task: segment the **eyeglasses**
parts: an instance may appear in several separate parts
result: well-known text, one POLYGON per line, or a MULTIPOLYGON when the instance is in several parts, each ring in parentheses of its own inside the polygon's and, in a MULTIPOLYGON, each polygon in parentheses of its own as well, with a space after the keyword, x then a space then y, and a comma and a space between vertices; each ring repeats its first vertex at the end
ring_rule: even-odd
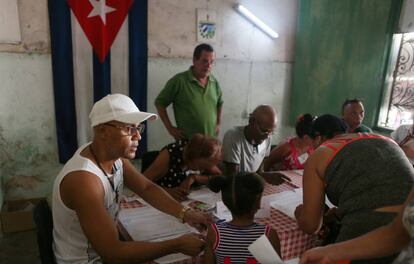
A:
POLYGON ((109 123, 104 123, 104 125, 106 125, 120 129, 127 132, 128 136, 132 136, 137 134, 138 133, 141 135, 145 130, 145 126, 144 124, 140 124, 136 127, 132 125, 121 126, 109 123))
POLYGON ((265 129, 261 128, 260 124, 255 118, 257 130, 263 135, 266 135, 268 137, 274 134, 276 132, 272 129, 265 129))

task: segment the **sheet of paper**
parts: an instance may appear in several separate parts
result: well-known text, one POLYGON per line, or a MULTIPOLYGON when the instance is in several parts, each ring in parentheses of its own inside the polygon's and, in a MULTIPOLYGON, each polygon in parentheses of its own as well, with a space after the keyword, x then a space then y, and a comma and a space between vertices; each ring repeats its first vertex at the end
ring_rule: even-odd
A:
POLYGON ((181 261, 192 258, 190 257, 192 256, 185 255, 181 253, 175 253, 177 254, 173 254, 167 255, 165 256, 154 260, 154 262, 161 264, 175 263, 181 261))
POLYGON ((295 258, 293 259, 292 259, 284 261, 285 264, 298 264, 300 260, 299 258, 295 258))
POLYGON ((271 201, 268 196, 263 196, 261 202, 261 207, 256 213, 254 218, 257 219, 266 218, 270 217, 270 201, 271 201))
POLYGON ((303 191, 300 187, 299 189, 294 189, 291 191, 286 191, 272 195, 272 202, 270 203, 271 207, 272 207, 282 212, 288 216, 293 219, 295 219, 294 212, 297 206, 301 204, 302 204, 303 195, 303 191))
POLYGON ((169 237, 173 235, 189 233, 191 232, 190 228, 185 224, 180 223, 176 218, 165 214, 150 206, 145 206, 145 207, 129 209, 124 209, 120 211, 118 218, 128 233, 134 241, 152 241, 152 240, 164 237, 169 237))
POLYGON ((219 219, 227 221, 231 221, 232 217, 231 213, 227 207, 226 207, 222 201, 220 201, 216 203, 216 209, 214 215, 219 219))
POLYGON ((262 235, 248 247, 249 252, 262 264, 283 264, 283 262, 275 250, 266 236, 267 235, 262 235))
MULTIPOLYGON (((170 254, 159 258, 154 260, 154 262, 161 264, 175 263, 181 261, 192 258, 190 256, 180 253, 176 253, 174 254, 170 254)), ((172 239, 177 237, 180 235, 173 235, 173 236, 157 239, 152 240, 155 241, 163 241, 168 239, 172 239)))
MULTIPOLYGON (((222 201, 216 202, 216 206, 214 215, 218 218, 222 220, 231 221, 232 217, 231 213, 227 207, 226 207, 222 201)), ((263 196, 262 199, 261 204, 261 208, 257 211, 255 215, 255 219, 258 219, 270 217, 270 202, 269 197, 271 196, 263 196)))
POLYGON ((215 193, 211 191, 206 187, 204 187, 197 190, 191 191, 189 195, 188 196, 189 199, 200 201, 205 203, 209 205, 214 205, 219 201, 221 200, 221 192, 217 193, 215 193))
MULTIPOLYGON (((270 195, 270 206, 282 212, 288 216, 293 219, 296 219, 294 215, 295 210, 297 206, 303 203, 303 190, 302 188, 298 188, 290 191, 285 191, 283 192, 270 195)), ((330 208, 335 207, 329 200, 325 195, 325 202, 330 208)))
POLYGON ((148 203, 144 200, 138 196, 136 195, 127 196, 123 195, 121 198, 121 200, 123 200, 128 203, 130 202, 137 201, 144 205, 148 205, 148 203))

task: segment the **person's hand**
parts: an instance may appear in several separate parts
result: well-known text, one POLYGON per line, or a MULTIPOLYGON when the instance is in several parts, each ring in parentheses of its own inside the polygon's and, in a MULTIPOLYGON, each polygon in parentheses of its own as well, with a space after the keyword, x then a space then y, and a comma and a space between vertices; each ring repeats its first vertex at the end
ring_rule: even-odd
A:
POLYGON ((331 252, 325 247, 316 247, 318 248, 314 248, 307 251, 301 256, 299 264, 331 264, 335 263, 335 260, 331 258, 331 252))
POLYGON ((201 234, 203 232, 208 228, 206 227, 212 223, 212 218, 211 214, 204 212, 198 212, 191 209, 185 212, 184 217, 184 222, 197 229, 201 234))
MULTIPOLYGON (((199 184, 206 185, 208 183, 210 176, 206 175, 195 175, 195 181, 199 184)), ((212 175, 211 177, 213 177, 212 175)))
POLYGON ((401 147, 404 152, 411 162, 412 159, 413 161, 414 159, 414 149, 412 145, 410 144, 406 144, 408 145, 405 145, 401 147))
POLYGON ((180 202, 184 201, 188 199, 189 190, 185 190, 187 189, 180 187, 182 186, 177 186, 179 187, 168 188, 164 188, 164 190, 168 193, 176 200, 180 202))
POLYGON ((217 124, 215 130, 215 135, 218 136, 220 132, 221 126, 220 124, 217 124))
POLYGON ((220 175, 222 174, 222 170, 218 167, 220 166, 214 165, 216 166, 213 166, 209 168, 204 171, 205 174, 214 175, 220 175))
POLYGON ((259 174, 264 178, 267 183, 274 185, 278 185, 282 184, 287 181, 291 182, 291 179, 285 175, 279 172, 260 172, 259 174))
POLYGON ((180 252, 184 254, 192 256, 196 256, 201 253, 201 252, 204 248, 205 244, 205 241, 198 236, 193 234, 186 234, 177 238, 179 245, 179 252, 180 252))
POLYGON ((196 182, 196 175, 190 175, 186 177, 184 181, 180 184, 180 188, 188 192, 189 194, 190 190, 190 189, 194 182, 196 182))
POLYGON ((185 137, 184 131, 183 130, 176 127, 170 127, 168 130, 169 134, 174 137, 174 139, 178 140, 180 139, 184 139, 185 137))
POLYGON ((303 204, 301 204, 297 206, 294 213, 296 219, 299 219, 300 216, 303 208, 303 204))

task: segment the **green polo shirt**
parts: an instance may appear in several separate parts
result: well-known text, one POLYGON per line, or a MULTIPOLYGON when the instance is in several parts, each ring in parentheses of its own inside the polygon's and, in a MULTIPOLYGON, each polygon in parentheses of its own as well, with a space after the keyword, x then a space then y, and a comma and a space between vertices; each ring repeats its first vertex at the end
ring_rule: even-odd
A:
POLYGON ((188 70, 176 75, 167 82, 164 88, 160 93, 155 100, 155 104, 164 107, 166 107, 172 103, 177 127, 184 130, 186 137, 189 138, 196 133, 200 133, 216 137, 215 130, 217 122, 217 108, 223 104, 222 96, 222 92, 218 82, 214 76, 210 74, 205 88, 202 87, 192 74, 191 68, 188 70))

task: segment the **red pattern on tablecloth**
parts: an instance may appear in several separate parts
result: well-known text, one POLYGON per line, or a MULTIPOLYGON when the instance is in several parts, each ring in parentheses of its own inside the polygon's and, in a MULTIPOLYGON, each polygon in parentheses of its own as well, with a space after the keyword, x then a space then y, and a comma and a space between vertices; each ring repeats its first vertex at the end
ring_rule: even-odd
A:
MULTIPOLYGON (((319 242, 316 235, 309 235, 300 230, 295 220, 292 219, 281 212, 271 207, 270 215, 271 214, 270 218, 258 219, 257 223, 268 224, 277 232, 280 240, 282 256, 283 260, 286 260, 300 256, 305 251, 310 248, 317 246, 319 242)), ((292 181, 275 186, 275 185, 266 184, 264 189, 263 196, 294 189, 302 186, 302 176, 301 171, 288 171, 282 173, 289 177, 292 181)), ((130 202, 125 202, 124 199, 121 203, 121 209, 137 208, 145 206, 137 200, 134 200, 130 202)), ((202 263, 201 257, 198 257, 178 262, 186 264, 202 263)))
MULTIPOLYGON (((123 209, 138 208, 146 206, 140 202, 141 201, 135 200, 127 202, 123 199, 121 201, 121 208, 123 209)), ((134 197, 138 198, 138 196, 136 195, 131 196, 134 197)))

